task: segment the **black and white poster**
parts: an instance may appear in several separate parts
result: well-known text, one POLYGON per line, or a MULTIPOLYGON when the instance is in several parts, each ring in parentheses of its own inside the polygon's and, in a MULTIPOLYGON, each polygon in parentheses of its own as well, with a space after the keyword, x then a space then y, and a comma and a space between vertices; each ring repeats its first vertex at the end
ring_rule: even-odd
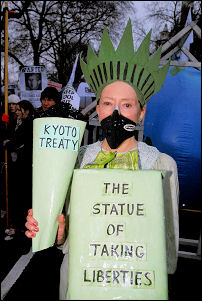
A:
POLYGON ((20 92, 21 90, 20 96, 21 100, 28 100, 32 103, 35 108, 37 108, 41 106, 40 97, 41 93, 47 86, 47 77, 46 70, 44 66, 25 66, 21 68, 20 73, 20 92))

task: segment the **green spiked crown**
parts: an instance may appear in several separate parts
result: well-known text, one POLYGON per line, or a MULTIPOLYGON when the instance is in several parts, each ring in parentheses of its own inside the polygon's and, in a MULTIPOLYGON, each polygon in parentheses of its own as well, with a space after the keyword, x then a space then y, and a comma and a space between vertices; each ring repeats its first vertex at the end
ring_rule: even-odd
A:
POLYGON ((141 105, 144 106, 153 95, 160 90, 166 77, 169 67, 170 61, 159 70, 159 66, 162 46, 161 45, 149 60, 149 53, 151 33, 151 29, 141 44, 136 53, 134 52, 132 30, 131 20, 129 19, 126 27, 118 47, 116 51, 115 51, 106 28, 104 29, 98 57, 94 52, 90 44, 88 47, 87 58, 87 65, 82 59, 80 54, 80 65, 86 81, 95 94, 98 101, 103 88, 111 83, 119 80, 130 84, 135 90, 141 105))

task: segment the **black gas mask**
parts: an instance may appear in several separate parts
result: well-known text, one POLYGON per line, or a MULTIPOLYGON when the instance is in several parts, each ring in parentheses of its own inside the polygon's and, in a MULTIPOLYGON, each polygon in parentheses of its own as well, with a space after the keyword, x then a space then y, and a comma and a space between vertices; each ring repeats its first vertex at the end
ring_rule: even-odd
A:
POLYGON ((109 116, 104 119, 100 122, 105 136, 109 145, 111 149, 116 149, 122 142, 131 137, 134 136, 136 125, 136 123, 120 114, 119 113, 117 109, 115 109, 112 115, 109 116))

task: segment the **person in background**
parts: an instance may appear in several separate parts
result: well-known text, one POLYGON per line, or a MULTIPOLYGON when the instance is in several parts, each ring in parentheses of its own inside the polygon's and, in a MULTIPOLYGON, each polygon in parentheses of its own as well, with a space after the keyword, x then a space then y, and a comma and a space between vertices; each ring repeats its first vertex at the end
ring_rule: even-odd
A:
POLYGON ((36 111, 35 117, 39 118, 40 117, 46 117, 46 116, 45 112, 51 107, 55 105, 60 102, 60 95, 56 88, 52 87, 46 87, 42 92, 40 98, 41 103, 41 107, 37 108, 36 111))
MULTIPOLYGON (((175 273, 177 265, 179 238, 178 204, 179 196, 179 188, 177 166, 173 158, 166 154, 162 153, 154 146, 150 146, 143 142, 136 141, 134 134, 136 126, 144 117, 146 112, 146 105, 148 101, 162 86, 168 71, 169 66, 169 62, 159 69, 159 64, 161 53, 161 47, 154 53, 151 59, 149 59, 149 51, 151 31, 143 41, 136 53, 134 52, 131 21, 129 20, 117 50, 115 52, 109 36, 105 28, 103 35, 98 58, 89 45, 87 59, 87 63, 80 59, 81 68, 86 80, 95 93, 98 103, 96 108, 101 126, 105 135, 104 139, 90 145, 82 146, 79 151, 77 167, 84 168, 110 168, 136 170, 161 170, 168 171, 162 181, 165 207, 166 243, 167 251, 167 269, 169 274, 175 273)), ((61 266, 60 289, 60 300, 66 299, 68 278, 68 241, 64 214, 58 216, 58 229, 56 242, 65 255, 61 266)), ((26 224, 27 231, 25 232, 26 236, 30 238, 35 237, 40 229, 37 222, 33 217, 33 210, 29 209, 26 224)))
POLYGON ((5 140, 5 146, 8 150, 11 155, 11 162, 8 167, 9 181, 9 207, 10 227, 5 231, 7 235, 4 240, 9 240, 13 238, 16 232, 24 231, 24 220, 27 211, 30 207, 32 203, 32 155, 33 133, 33 122, 35 110, 32 104, 27 100, 21 100, 16 106, 16 113, 17 119, 14 135, 9 139, 5 140))
POLYGON ((20 99, 17 95, 13 94, 10 94, 8 97, 8 115, 4 114, 6 113, 3 114, 6 118, 7 116, 7 120, 3 120, 3 117, 2 120, 8 122, 12 119, 16 119, 15 110, 16 112, 16 105, 20 100, 20 99))
POLYGON ((21 100, 20 99, 17 95, 13 94, 12 94, 8 96, 8 105, 9 115, 13 117, 14 119, 16 118, 15 114, 16 108, 17 103, 21 100))
POLYGON ((8 138, 12 136, 15 130, 16 123, 17 121, 17 117, 15 113, 16 112, 16 108, 17 104, 20 100, 20 99, 17 95, 13 94, 12 94, 8 96, 8 111, 9 119, 6 131, 6 137, 8 138))
POLYGON ((16 125, 16 121, 17 117, 15 113, 16 111, 16 106, 20 99, 17 95, 13 94, 12 94, 8 96, 8 114, 3 113, 2 116, 1 121, 3 121, 2 126, 1 138, 4 140, 10 137, 13 133, 16 125))
MULTIPOLYGON (((1 118, 0 123, 0 150, 1 166, 3 167, 5 163, 5 155, 4 146, 8 138, 9 140, 13 135, 15 131, 16 121, 17 121, 17 117, 15 113, 16 109, 16 105, 20 100, 20 98, 16 95, 12 93, 9 94, 9 89, 8 91, 8 114, 5 113, 5 108, 3 105, 5 102, 5 97, 3 94, 1 97, 1 105, 2 105, 0 114, 1 118)), ((1 177, 0 182, 2 182, 0 196, 1 194, 3 201, 5 198, 6 191, 5 179, 4 168, 2 168, 1 171, 1 177)), ((7 166, 11 166, 12 164, 11 158, 11 154, 7 151, 7 166)), ((3 203, 1 208, 5 208, 3 203)))
POLYGON ((36 109, 35 118, 46 117, 55 117, 72 118, 82 120, 84 120, 84 116, 78 110, 74 109, 70 103, 67 103, 61 102, 61 95, 55 87, 46 87, 42 92, 40 97, 41 103, 41 107, 40 107, 36 109))

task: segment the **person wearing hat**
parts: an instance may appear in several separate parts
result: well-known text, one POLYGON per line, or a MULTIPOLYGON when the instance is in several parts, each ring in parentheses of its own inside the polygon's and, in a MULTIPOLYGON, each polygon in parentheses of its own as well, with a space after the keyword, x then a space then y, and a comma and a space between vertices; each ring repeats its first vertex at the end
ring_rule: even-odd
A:
POLYGON ((17 119, 17 117, 15 113, 16 112, 16 108, 17 104, 20 100, 21 99, 17 96, 18 95, 12 94, 8 96, 8 115, 4 113, 2 117, 2 121, 3 121, 7 123, 7 126, 5 130, 5 135, 4 139, 10 139, 11 136, 13 136, 15 130, 17 119))
POLYGON ((20 99, 17 95, 13 94, 12 94, 8 96, 8 108, 10 113, 14 115, 14 114, 16 110, 16 106, 17 104, 20 100, 20 99))
POLYGON ((8 97, 8 107, 9 113, 8 115, 4 113, 2 116, 2 121, 6 122, 6 124, 7 122, 8 124, 11 119, 16 119, 15 110, 16 112, 16 105, 20 100, 20 99, 17 95, 13 94, 10 94, 8 97))
MULTIPOLYGON (((139 169, 164 170, 170 172, 163 178, 163 189, 165 205, 166 240, 167 254, 167 269, 169 274, 173 274, 177 266, 179 235, 178 205, 179 193, 178 175, 176 162, 169 155, 162 153, 155 147, 136 140, 134 135, 137 124, 144 118, 146 111, 146 105, 149 100, 162 86, 167 74, 169 66, 169 62, 159 69, 161 53, 161 46, 149 59, 149 51, 151 32, 146 36, 136 53, 134 53, 131 21, 129 20, 116 52, 106 29, 104 29, 98 57, 89 44, 86 64, 80 56, 80 63, 82 71, 87 82, 94 92, 98 103, 96 108, 101 126, 105 136, 103 140, 80 148, 78 159, 78 167, 83 168, 111 168, 137 170, 139 169)), ((65 218, 63 214, 58 217, 58 232, 56 241, 62 249, 65 255, 61 266, 60 289, 60 299, 65 299, 67 290, 68 248, 68 240, 65 235, 65 218)), ((25 235, 28 237, 35 237, 40 230, 37 226, 37 222, 33 217, 33 212, 31 208, 28 213, 26 226, 28 230, 25 235)))

